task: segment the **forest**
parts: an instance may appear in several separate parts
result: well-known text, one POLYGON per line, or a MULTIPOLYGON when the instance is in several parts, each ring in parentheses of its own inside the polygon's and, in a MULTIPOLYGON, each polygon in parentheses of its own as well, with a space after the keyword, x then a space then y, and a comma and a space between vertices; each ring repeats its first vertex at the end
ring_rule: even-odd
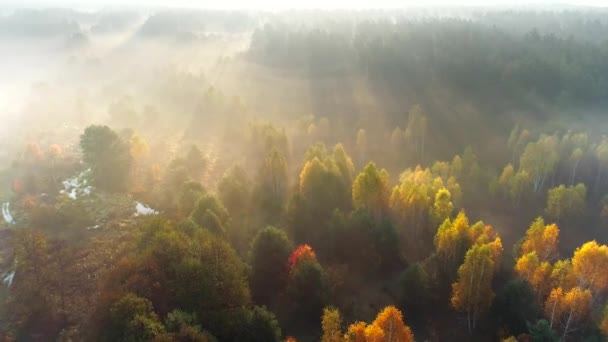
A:
POLYGON ((407 9, 244 11, 131 7, 82 10, 75 8, 4 8, 0 7, 0 148, 0 341, 395 342, 421 341, 598 342, 608 339, 608 100, 608 10, 581 6, 509 7, 416 7, 407 9))

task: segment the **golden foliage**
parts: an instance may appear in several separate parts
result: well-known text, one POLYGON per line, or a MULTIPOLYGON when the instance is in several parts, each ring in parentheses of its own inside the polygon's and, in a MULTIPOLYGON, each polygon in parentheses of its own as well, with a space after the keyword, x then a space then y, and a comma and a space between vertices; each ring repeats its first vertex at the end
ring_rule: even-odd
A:
POLYGON ((608 258, 608 246, 604 245, 599 245, 594 241, 586 243, 575 251, 572 261, 572 270, 579 285, 583 288, 587 288, 591 287, 598 291, 604 290, 608 288, 608 258))
POLYGON ((553 259, 557 256, 558 247, 559 229, 556 224, 545 225, 543 219, 540 217, 534 221, 526 232, 526 236, 521 249, 521 256, 533 252, 535 252, 541 261, 549 261, 553 259))

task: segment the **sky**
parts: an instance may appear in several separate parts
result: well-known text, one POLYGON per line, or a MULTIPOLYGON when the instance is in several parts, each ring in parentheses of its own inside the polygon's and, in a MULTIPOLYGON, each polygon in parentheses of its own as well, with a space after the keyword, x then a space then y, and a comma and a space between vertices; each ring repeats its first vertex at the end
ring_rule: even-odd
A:
POLYGON ((328 9, 343 8, 356 8, 360 9, 371 8, 399 8, 413 6, 453 6, 515 6, 535 4, 562 4, 592 6, 608 6, 608 0, 507 0, 376 0, 372 1, 368 0, 0 0, 0 4, 7 4, 13 7, 65 7, 94 9, 109 6, 135 6, 168 7, 206 8, 221 9, 253 9, 266 10, 324 8, 328 9))

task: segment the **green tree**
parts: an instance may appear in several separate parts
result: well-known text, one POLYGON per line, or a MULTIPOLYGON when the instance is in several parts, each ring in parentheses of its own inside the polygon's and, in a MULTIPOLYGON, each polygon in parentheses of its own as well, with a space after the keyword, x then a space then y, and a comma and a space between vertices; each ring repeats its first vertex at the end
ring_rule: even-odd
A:
POLYGON ((516 279, 511 281, 503 288, 499 291, 493 303, 492 310, 495 316, 498 317, 499 322, 507 327, 509 333, 513 335, 518 335, 528 331, 527 322, 533 321, 539 317, 542 309, 537 305, 538 301, 533 289, 527 281, 522 279, 516 279))
POLYGON ((572 219, 580 217, 584 212, 586 205, 585 206, 587 192, 584 184, 580 183, 575 186, 569 186, 567 187, 563 185, 553 188, 548 191, 546 213, 552 218, 557 220, 572 219))
POLYGON ((215 196, 208 194, 203 194, 198 200, 194 209, 191 215, 192 220, 200 226, 216 234, 223 234, 228 227, 230 217, 227 211, 215 196))
POLYGON ((533 324, 528 323, 528 330, 533 342, 555 342, 560 341, 556 333, 551 327, 549 321, 542 319, 533 324))
POLYGON ((248 212, 251 196, 251 185, 246 172, 242 167, 235 165, 223 176, 218 185, 218 195, 223 204, 228 210, 232 217, 239 217, 248 212))
POLYGON ((82 152, 82 157, 84 162, 91 170, 93 184, 103 190, 115 192, 125 191, 128 190, 132 161, 129 144, 123 141, 116 133, 106 126, 88 126, 80 137, 80 145, 82 152))
POLYGON ((144 298, 139 297, 132 293, 127 293, 110 306, 110 318, 109 325, 105 331, 106 335, 102 336, 102 340, 109 341, 128 341, 132 342, 141 341, 149 341, 163 334, 165 330, 154 310, 151 302, 144 298))
POLYGON ((293 246, 284 232, 274 227, 267 227, 258 232, 253 241, 251 252, 251 288, 253 297, 257 303, 269 304, 271 300, 278 293, 283 290, 287 282, 289 273, 288 264, 288 258, 291 253, 293 246))

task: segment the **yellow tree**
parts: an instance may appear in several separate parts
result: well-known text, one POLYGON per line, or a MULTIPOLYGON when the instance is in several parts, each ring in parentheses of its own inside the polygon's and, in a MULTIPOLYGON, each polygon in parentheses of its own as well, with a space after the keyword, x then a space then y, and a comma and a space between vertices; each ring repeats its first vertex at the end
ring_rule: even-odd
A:
POLYGON ((541 261, 549 261, 553 259, 557 256, 558 247, 559 229, 556 224, 545 225, 544 220, 539 216, 531 225, 527 231, 524 241, 521 247, 521 256, 533 252, 535 252, 541 261))
POLYGON ((366 342, 384 342, 385 337, 384 332, 381 328, 372 324, 368 325, 365 329, 365 338, 366 342))
MULTIPOLYGON (((414 337, 412 331, 408 326, 404 324, 402 314, 395 306, 388 306, 379 313, 375 320, 370 326, 378 327, 383 332, 382 336, 383 336, 382 342, 414 342, 414 337)), ((375 327, 372 331, 376 331, 375 327)))
POLYGON ((435 195, 435 200, 430 215, 432 219, 433 224, 436 226, 451 216, 453 209, 453 204, 451 200, 451 194, 449 190, 445 188, 441 188, 435 195))
POLYGON ((470 333, 475 329, 477 319, 479 314, 488 309, 492 302, 494 295, 492 288, 492 282, 495 262, 493 250, 496 248, 488 244, 477 244, 472 246, 466 254, 464 262, 458 270, 458 279, 452 286, 452 291, 451 304, 458 311, 467 313, 468 328, 470 333))
POLYGON ((606 290, 608 287, 608 263, 608 246, 604 245, 598 245, 596 241, 591 241, 586 243, 575 251, 572 261, 572 270, 579 286, 584 289, 592 288, 593 290, 598 291, 606 290))
POLYGON ((323 312, 322 321, 322 329, 323 333, 321 341, 324 342, 342 342, 343 340, 342 332, 341 327, 341 318, 340 313, 338 309, 332 308, 325 308, 323 312))
POLYGON ((570 260, 566 259, 564 260, 558 260, 553 266, 551 277, 551 283, 554 288, 560 287, 564 289, 568 290, 577 285, 577 280, 574 273, 572 269, 572 264, 570 260))
POLYGON ((522 256, 518 259, 514 268, 517 275, 528 281, 537 294, 538 298, 543 298, 549 289, 552 270, 551 265, 547 262, 541 262, 535 252, 531 252, 522 256))
POLYGON ((385 169, 379 170, 373 162, 371 162, 366 165, 361 173, 359 173, 353 183, 352 190, 353 203, 356 208, 368 208, 376 217, 380 217, 386 210, 388 206, 389 186, 389 177, 388 173, 385 169))
POLYGON ((348 342, 366 342, 366 338, 365 334, 366 326, 367 326, 365 322, 358 321, 350 325, 344 337, 344 340, 348 342))
POLYGON ((592 298, 591 291, 587 289, 584 290, 577 286, 566 292, 559 288, 553 289, 550 294, 545 304, 545 315, 549 318, 551 327, 558 322, 562 332, 562 340, 566 340, 567 336, 578 328, 579 324, 589 317, 591 310, 592 298))
POLYGON ((468 219, 464 211, 461 211, 452 222, 447 218, 439 228, 434 239, 437 254, 443 258, 445 262, 453 262, 456 257, 460 254, 461 250, 466 249, 468 242, 469 224, 468 219))

